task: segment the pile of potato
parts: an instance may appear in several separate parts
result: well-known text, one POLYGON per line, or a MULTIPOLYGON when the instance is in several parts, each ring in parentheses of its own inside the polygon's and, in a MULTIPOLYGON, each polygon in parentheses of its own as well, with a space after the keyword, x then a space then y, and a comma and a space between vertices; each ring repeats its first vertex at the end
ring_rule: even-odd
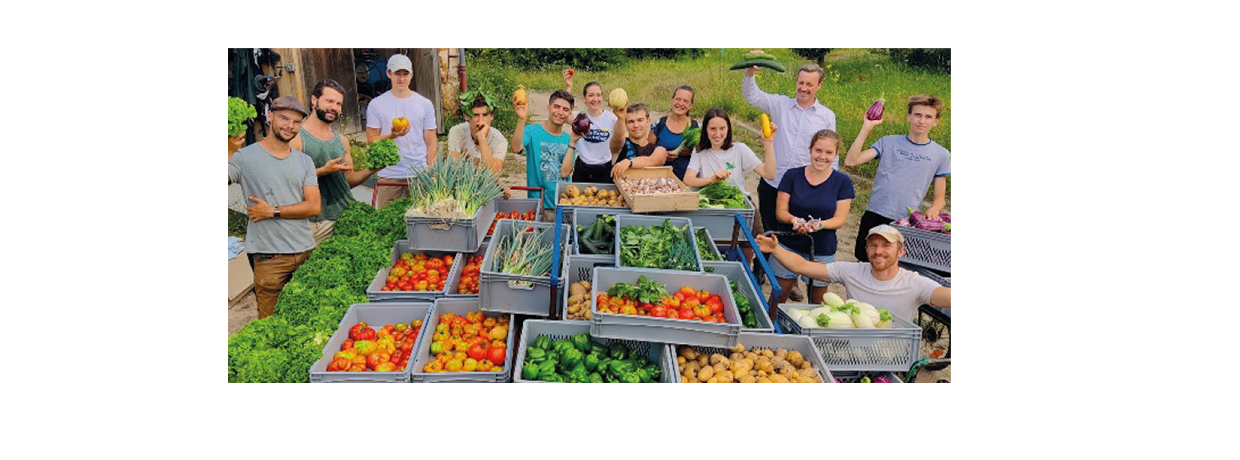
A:
POLYGON ((575 320, 587 320, 591 319, 592 302, 591 301, 591 284, 587 281, 582 280, 572 284, 570 287, 566 319, 575 320))
POLYGON ((565 188, 565 193, 559 196, 558 204, 562 205, 577 206, 593 206, 626 207, 623 197, 618 191, 605 190, 601 190, 594 186, 587 186, 583 192, 575 185, 570 185, 565 188))
POLYGON ((677 360, 683 383, 822 383, 822 379, 809 361, 805 359, 799 351, 789 351, 783 348, 773 351, 769 349, 757 349, 746 351, 742 343, 728 357, 718 353, 710 354, 700 353, 687 346, 679 346, 677 360))

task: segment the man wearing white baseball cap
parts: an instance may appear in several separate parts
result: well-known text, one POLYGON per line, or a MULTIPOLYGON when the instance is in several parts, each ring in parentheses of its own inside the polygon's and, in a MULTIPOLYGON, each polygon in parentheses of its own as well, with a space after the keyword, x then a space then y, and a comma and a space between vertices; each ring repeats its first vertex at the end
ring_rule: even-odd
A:
POLYGON ((415 168, 423 168, 433 163, 437 152, 436 121, 434 107, 430 100, 414 92, 410 87, 412 80, 412 62, 406 55, 396 54, 387 60, 387 75, 391 82, 392 89, 371 100, 366 111, 366 125, 367 143, 371 144, 382 139, 393 139, 398 146, 401 157, 401 162, 383 169, 378 174, 380 184, 403 184, 396 186, 383 185, 378 187, 377 207, 381 208, 390 202, 408 195, 407 179, 412 177, 415 168), (393 120, 404 117, 408 122, 407 126, 397 130, 393 130, 393 120))
POLYGON ((882 308, 886 308, 893 314, 910 321, 915 315, 919 305, 928 304, 940 308, 950 308, 951 299, 950 288, 944 287, 918 273, 898 267, 898 259, 905 254, 903 234, 889 225, 880 225, 869 230, 865 242, 869 262, 838 262, 823 264, 809 261, 779 246, 776 236, 758 235, 756 242, 762 252, 774 254, 777 260, 794 273, 825 281, 844 284, 848 297, 882 308))

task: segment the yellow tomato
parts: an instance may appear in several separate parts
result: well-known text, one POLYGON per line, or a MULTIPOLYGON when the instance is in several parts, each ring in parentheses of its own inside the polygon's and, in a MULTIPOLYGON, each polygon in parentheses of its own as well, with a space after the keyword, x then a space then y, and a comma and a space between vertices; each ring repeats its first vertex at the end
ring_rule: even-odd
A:
POLYGON ((466 372, 472 372, 478 369, 478 361, 472 358, 467 358, 463 363, 462 370, 466 372))
POLYGON ((451 359, 453 360, 449 360, 445 366, 445 370, 449 372, 457 372, 462 371, 463 365, 462 361, 455 359, 451 359))

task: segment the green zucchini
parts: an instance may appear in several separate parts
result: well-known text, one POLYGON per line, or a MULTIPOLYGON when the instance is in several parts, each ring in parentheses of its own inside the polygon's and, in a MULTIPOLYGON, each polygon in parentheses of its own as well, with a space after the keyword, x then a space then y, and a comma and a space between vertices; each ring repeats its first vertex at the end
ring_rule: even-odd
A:
POLYGON ((742 70, 754 66, 763 67, 780 72, 785 72, 783 65, 776 61, 767 59, 747 59, 731 66, 729 70, 742 70))
POLYGON ((747 59, 758 59, 773 60, 771 61, 777 60, 775 56, 767 53, 763 53, 757 54, 750 53, 743 56, 747 59))

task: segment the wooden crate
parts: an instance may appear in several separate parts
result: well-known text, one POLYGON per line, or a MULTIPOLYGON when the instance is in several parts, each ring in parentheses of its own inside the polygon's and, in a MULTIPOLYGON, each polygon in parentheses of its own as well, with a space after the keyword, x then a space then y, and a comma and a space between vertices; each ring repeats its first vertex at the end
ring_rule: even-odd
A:
POLYGON ((670 178, 674 180, 682 191, 678 193, 643 194, 630 195, 620 184, 619 179, 615 180, 616 185, 633 213, 643 213, 677 211, 694 211, 699 209, 699 197, 697 192, 693 191, 686 185, 677 179, 669 166, 633 168, 627 170, 621 177, 638 178, 670 178))

